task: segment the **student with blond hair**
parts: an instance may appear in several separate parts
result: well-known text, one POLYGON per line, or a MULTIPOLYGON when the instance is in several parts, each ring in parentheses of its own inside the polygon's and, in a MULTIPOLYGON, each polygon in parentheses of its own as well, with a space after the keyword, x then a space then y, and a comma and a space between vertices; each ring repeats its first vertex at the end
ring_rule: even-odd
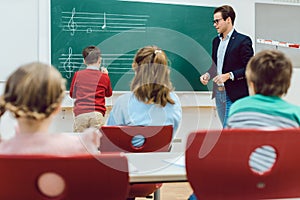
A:
POLYGON ((96 153, 98 145, 100 139, 97 131, 89 129, 83 135, 75 134, 59 133, 51 134, 48 130, 53 117, 60 111, 60 107, 65 94, 65 81, 60 74, 54 67, 38 62, 33 62, 21 66, 8 77, 5 87, 4 92, 0 97, 0 117, 5 111, 9 111, 16 118, 18 125, 15 136, 11 139, 0 142, 0 154, 53 154, 62 155, 81 154, 96 153))
POLYGON ((159 125, 173 125, 173 137, 177 130, 182 118, 182 111, 179 99, 175 93, 174 93, 172 84, 170 80, 170 70, 168 66, 168 62, 167 57, 164 51, 156 46, 147 46, 138 50, 134 58, 132 66, 135 73, 134 77, 131 83, 131 92, 123 95, 118 98, 114 104, 109 116, 107 123, 107 125, 138 125, 142 126, 159 125))
MULTIPOLYGON (((107 121, 107 125, 134 126, 148 126, 173 125, 173 137, 178 129, 182 118, 182 113, 180 101, 173 91, 173 87, 170 78, 170 70, 168 66, 168 60, 164 51, 156 46, 146 46, 138 50, 133 60, 132 67, 135 74, 131 84, 131 92, 125 94, 119 97, 114 104, 107 121)), ((146 139, 142 137, 134 137, 132 141, 131 140, 133 146, 138 147, 142 146, 146 139)), ((127 200, 131 200, 135 199, 136 189, 131 187, 129 193, 127 200)))

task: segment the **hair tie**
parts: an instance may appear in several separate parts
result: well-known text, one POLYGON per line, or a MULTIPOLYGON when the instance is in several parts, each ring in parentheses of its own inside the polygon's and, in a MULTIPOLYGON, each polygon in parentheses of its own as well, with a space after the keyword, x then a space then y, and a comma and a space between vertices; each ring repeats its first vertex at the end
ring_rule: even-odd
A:
POLYGON ((155 56, 157 53, 162 53, 162 51, 160 50, 155 50, 154 52, 155 56))

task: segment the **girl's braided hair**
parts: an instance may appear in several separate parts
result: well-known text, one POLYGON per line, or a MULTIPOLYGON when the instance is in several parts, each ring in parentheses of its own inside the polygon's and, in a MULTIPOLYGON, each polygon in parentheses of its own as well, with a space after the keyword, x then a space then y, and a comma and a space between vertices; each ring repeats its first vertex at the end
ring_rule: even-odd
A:
POLYGON ((10 75, 6 83, 5 89, 3 94, 0 98, 0 116, 2 116, 6 110, 10 111, 16 118, 27 118, 37 120, 41 120, 46 118, 50 116, 60 105, 63 99, 65 92, 65 81, 62 77, 60 73, 52 66, 38 62, 34 62, 21 66, 14 72, 10 75))

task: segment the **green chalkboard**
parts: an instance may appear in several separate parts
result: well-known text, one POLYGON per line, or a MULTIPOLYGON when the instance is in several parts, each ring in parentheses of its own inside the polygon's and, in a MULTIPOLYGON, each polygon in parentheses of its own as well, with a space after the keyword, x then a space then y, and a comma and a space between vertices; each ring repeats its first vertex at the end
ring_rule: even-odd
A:
POLYGON ((110 0, 51 0, 51 64, 57 67, 67 81, 67 88, 69 88, 74 72, 84 68, 83 62, 81 54, 83 48, 89 45, 96 45, 101 49, 103 58, 102 65, 108 68, 109 73, 114 91, 128 91, 130 87, 130 83, 134 74, 131 66, 134 55, 139 48, 148 45, 156 45, 165 50, 169 59, 169 64, 171 71, 171 79, 176 91, 208 91, 207 86, 203 86, 199 81, 199 76, 205 72, 211 64, 211 40, 217 34, 212 24, 213 7, 194 6, 154 3, 110 0))

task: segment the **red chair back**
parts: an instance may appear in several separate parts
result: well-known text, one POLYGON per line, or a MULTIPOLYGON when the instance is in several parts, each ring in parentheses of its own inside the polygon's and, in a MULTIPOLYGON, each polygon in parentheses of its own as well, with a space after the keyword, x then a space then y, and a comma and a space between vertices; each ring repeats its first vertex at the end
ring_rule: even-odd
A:
POLYGON ((118 154, 104 154, 95 156, 77 156, 63 157, 39 155, 0 155, 0 171, 1 175, 0 182, 0 199, 5 199, 18 200, 23 199, 48 200, 69 199, 73 200, 92 199, 109 199, 118 200, 127 198, 129 186, 128 165, 127 158, 118 154), (63 184, 55 177, 57 176, 61 178, 63 184), (54 195, 53 191, 62 191, 54 195), (50 189, 53 192, 49 195, 50 189), (55 176, 46 176, 50 174, 55 176))
MULTIPOLYGON (((137 153, 142 152, 165 152, 170 150, 172 138, 173 130, 173 125, 169 125, 165 126, 101 126, 100 130, 102 134, 100 145, 100 152, 133 152, 137 153), (133 137, 138 135, 142 135, 145 139, 144 144, 139 147, 133 147, 132 142, 133 137)), ((131 184, 128 197, 130 198, 141 197, 146 197, 148 196, 160 188, 163 185, 160 183, 156 183, 152 184, 131 184)))
POLYGON ((193 132, 188 136, 186 150, 186 166, 187 176, 196 196, 200 199, 215 200, 222 199, 266 199, 285 198, 300 197, 300 156, 296 153, 300 151, 300 129, 275 130, 271 131, 261 130, 225 130, 214 130, 193 132), (252 152, 259 146, 268 145, 275 149, 277 156, 275 163, 270 170, 262 174, 257 173, 250 169, 249 162, 249 158, 252 152))
POLYGON ((169 150, 172 139, 173 129, 172 124, 167 126, 103 126, 99 129, 102 133, 100 148, 101 152, 158 152, 163 152, 169 150), (132 141, 133 137, 139 135, 145 137, 145 141, 142 146, 137 148, 132 145, 132 141))

